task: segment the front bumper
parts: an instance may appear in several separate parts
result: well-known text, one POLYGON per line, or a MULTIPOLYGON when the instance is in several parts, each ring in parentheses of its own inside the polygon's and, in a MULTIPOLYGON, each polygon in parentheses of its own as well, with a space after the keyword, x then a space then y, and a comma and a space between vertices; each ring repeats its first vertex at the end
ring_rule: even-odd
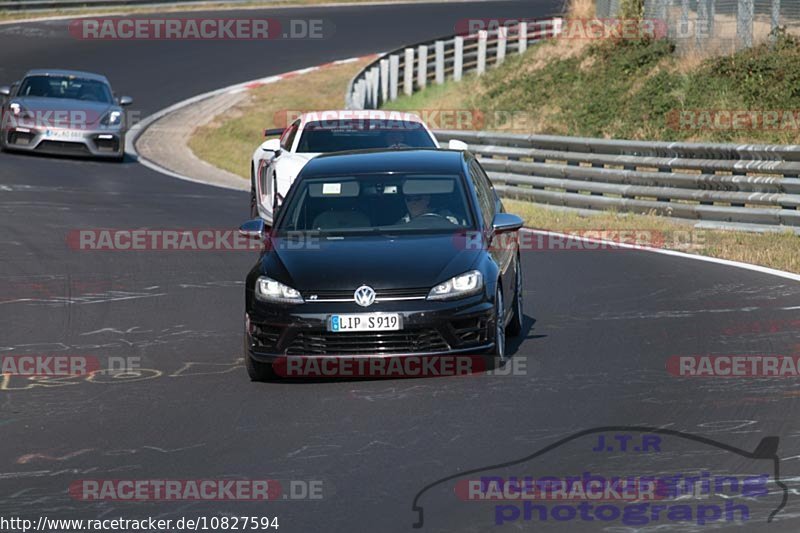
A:
POLYGON ((125 143, 125 134, 122 130, 110 128, 63 130, 53 130, 33 128, 11 127, 2 130, 2 141, 3 147, 9 150, 61 155, 120 158, 124 155, 125 143))
POLYGON ((268 363, 287 356, 340 356, 371 357, 412 355, 419 356, 457 354, 477 355, 486 353, 494 347, 494 305, 480 295, 452 302, 436 302, 421 300, 387 302, 367 308, 359 307, 355 303, 311 302, 295 305, 269 305, 255 301, 245 316, 246 344, 249 355, 256 361, 268 363), (403 329, 398 331, 333 333, 327 331, 328 318, 333 314, 362 313, 400 313, 403 329))

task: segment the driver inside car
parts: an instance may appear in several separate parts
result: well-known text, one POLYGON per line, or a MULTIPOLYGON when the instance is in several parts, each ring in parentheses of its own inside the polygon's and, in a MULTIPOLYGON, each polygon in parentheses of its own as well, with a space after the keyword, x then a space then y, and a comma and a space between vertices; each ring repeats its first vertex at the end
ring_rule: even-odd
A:
POLYGON ((399 224, 409 223, 414 220, 426 216, 433 216, 443 218, 454 224, 458 225, 459 221, 452 213, 446 210, 437 210, 431 206, 431 195, 427 194, 406 194, 404 198, 408 213, 400 219, 399 224))

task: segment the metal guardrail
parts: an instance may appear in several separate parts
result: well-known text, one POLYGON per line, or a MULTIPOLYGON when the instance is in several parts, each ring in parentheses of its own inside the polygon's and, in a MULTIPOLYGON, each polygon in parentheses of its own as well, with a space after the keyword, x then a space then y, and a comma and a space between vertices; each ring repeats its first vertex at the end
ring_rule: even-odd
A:
POLYGON ((742 145, 629 141, 449 130, 435 132, 441 141, 456 139, 466 142, 472 152, 478 155, 500 194, 506 197, 582 210, 612 210, 640 213, 651 213, 683 219, 706 222, 708 226, 743 225, 743 229, 800 231, 800 146, 768 145, 742 145))
POLYGON ((460 81, 463 75, 470 72, 481 74, 489 67, 501 64, 508 53, 522 53, 531 45, 561 32, 562 18, 556 18, 530 23, 524 22, 501 30, 487 31, 483 30, 474 34, 450 36, 405 46, 387 53, 366 66, 351 80, 346 93, 346 109, 376 109, 385 103, 394 100, 401 94, 409 95, 432 84, 442 84, 447 78, 460 81))
MULTIPOLYGON (((443 144, 452 139, 462 140, 478 156, 502 196, 584 212, 602 210, 655 214, 699 222, 704 227, 733 227, 754 231, 791 231, 800 234, 800 145, 771 145, 630 141, 542 135, 522 135, 482 131, 446 130, 435 132, 443 144)), ((476 35, 448 37, 407 46, 382 55, 359 72, 349 84, 346 99, 348 109, 375 109, 396 99, 400 93, 411 94, 426 87, 430 82, 442 84, 447 76, 457 82, 468 68, 480 74, 487 66, 500 64, 508 51, 521 53, 531 44, 560 33, 562 19, 554 19, 534 28, 523 24, 496 32, 480 32, 476 35), (432 49, 434 62, 426 61, 432 49), (406 63, 412 66, 409 74, 405 69, 406 63)))

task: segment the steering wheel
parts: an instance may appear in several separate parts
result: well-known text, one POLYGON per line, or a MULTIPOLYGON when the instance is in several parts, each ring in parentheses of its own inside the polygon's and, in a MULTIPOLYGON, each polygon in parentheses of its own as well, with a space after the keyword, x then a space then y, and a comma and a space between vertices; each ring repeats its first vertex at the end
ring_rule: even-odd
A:
POLYGON ((446 219, 446 217, 438 213, 432 212, 428 212, 413 218, 433 217, 436 217, 446 219))

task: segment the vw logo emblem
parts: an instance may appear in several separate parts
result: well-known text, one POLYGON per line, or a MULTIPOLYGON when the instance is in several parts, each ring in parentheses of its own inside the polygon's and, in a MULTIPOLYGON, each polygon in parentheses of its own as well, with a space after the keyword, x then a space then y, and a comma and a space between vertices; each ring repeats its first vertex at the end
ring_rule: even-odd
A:
POLYGON ((366 307, 370 306, 375 300, 375 291, 371 287, 364 285, 355 290, 354 296, 354 300, 359 306, 366 307))

